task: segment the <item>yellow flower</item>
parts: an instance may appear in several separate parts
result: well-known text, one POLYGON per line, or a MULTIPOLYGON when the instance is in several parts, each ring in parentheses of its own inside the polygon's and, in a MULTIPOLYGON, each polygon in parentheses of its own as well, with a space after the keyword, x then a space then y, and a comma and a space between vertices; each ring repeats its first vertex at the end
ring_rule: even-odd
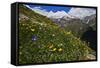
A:
POLYGON ((64 49, 61 48, 59 48, 58 51, 60 52, 64 49))
POLYGON ((53 48, 53 45, 52 45, 48 47, 51 48, 49 49, 53 48))
POLYGON ((32 29, 30 30, 34 32, 35 30, 36 29, 32 29))
POLYGON ((67 34, 71 34, 71 32, 67 32, 67 34))
POLYGON ((21 24, 24 26, 26 24, 21 24))
POLYGON ((53 51, 56 51, 58 49, 54 48, 53 51))

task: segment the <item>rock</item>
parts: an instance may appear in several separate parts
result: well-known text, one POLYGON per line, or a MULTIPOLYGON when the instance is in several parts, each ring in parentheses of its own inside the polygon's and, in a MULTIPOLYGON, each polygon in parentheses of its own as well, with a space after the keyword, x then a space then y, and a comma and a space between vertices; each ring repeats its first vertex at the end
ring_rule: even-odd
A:
POLYGON ((94 56, 95 55, 89 54, 85 57, 87 57, 87 59, 94 60, 97 58, 94 56))

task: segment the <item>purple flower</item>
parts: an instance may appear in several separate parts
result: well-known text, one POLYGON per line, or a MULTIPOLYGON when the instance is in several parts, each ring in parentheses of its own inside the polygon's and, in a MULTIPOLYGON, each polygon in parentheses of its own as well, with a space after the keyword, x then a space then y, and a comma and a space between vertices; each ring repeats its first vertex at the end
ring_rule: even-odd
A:
POLYGON ((36 41, 37 39, 37 37, 36 36, 32 36, 32 41, 36 41))

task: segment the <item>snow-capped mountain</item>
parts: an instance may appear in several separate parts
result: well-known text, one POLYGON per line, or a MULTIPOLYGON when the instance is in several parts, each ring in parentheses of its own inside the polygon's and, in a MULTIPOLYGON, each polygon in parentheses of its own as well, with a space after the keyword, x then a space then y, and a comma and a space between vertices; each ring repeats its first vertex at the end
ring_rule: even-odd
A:
POLYGON ((49 13, 48 11, 47 17, 56 19, 64 17, 64 16, 72 18, 71 17, 68 13, 67 13, 64 11, 59 11, 55 12, 51 11, 49 13))
POLYGON ((77 19, 81 19, 81 20, 88 16, 90 16, 96 14, 96 13, 95 9, 85 8, 77 8, 73 7, 75 8, 71 8, 69 12, 67 13, 64 11, 54 13, 52 12, 51 17, 49 13, 48 16, 48 17, 52 19, 52 18, 56 19, 54 18, 58 19, 56 18, 60 19, 58 18, 66 20, 70 20, 74 18, 77 19))
POLYGON ((79 19, 83 21, 85 23, 89 22, 89 20, 90 19, 94 18, 93 14, 94 16, 96 13, 97 12, 93 9, 87 8, 71 8, 71 9, 68 13, 64 11, 53 12, 53 11, 48 12, 47 17, 51 19, 55 22, 59 22, 57 23, 62 22, 67 23, 72 20, 79 20, 79 19), (87 17, 90 17, 89 19, 87 17), (87 21, 87 19, 88 19, 88 20, 87 21))

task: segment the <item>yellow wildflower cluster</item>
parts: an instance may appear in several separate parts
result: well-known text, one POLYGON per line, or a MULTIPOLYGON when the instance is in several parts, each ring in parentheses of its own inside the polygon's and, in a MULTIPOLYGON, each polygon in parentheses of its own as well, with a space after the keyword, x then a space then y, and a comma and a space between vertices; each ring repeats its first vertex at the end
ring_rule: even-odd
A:
POLYGON ((70 35, 71 33, 71 31, 67 32, 64 32, 65 34, 70 35))
POLYGON ((67 34, 71 34, 70 30, 68 33, 67 31, 67 34))
POLYGON ((58 51, 60 52, 64 49, 61 48, 59 48, 58 51))
POLYGON ((53 44, 49 46, 50 49, 53 48, 53 44))
POLYGON ((62 52, 64 50, 62 48, 56 49, 58 48, 53 48, 52 52, 53 51, 57 51, 62 52))
POLYGON ((34 32, 35 30, 36 29, 32 29, 30 30, 34 32))
POLYGON ((56 51, 58 49, 56 48, 55 48, 51 51, 56 51))
POLYGON ((61 48, 57 48, 53 46, 53 44, 49 45, 48 44, 48 48, 51 50, 49 51, 59 51, 60 52, 64 50, 61 48))

